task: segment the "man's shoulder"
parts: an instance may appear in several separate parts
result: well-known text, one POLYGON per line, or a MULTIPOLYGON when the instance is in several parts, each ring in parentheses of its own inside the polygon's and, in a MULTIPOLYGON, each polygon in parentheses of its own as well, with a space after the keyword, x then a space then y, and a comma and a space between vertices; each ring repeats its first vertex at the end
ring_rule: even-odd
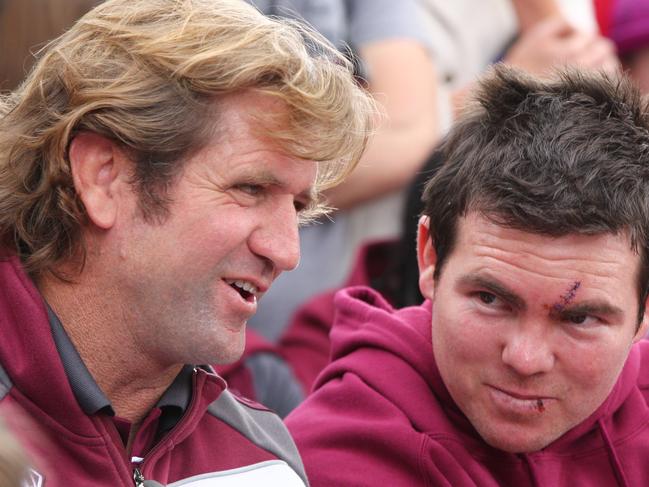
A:
POLYGON ((408 328, 412 328, 421 331, 427 338, 431 312, 431 307, 428 301, 418 306, 414 306, 398 309, 394 308, 386 298, 379 292, 365 285, 359 285, 341 289, 334 295, 335 317, 334 327, 340 328, 345 327, 358 328, 359 325, 368 325, 377 324, 387 331, 382 325, 386 323, 400 323, 408 328))
MULTIPOLYGON (((358 424, 352 422, 340 431, 344 435, 356 428, 364 428, 371 424, 370 418, 382 417, 382 424, 386 427, 387 417, 394 428, 428 431, 445 418, 439 390, 444 389, 434 361, 430 335, 431 313, 430 304, 396 310, 377 292, 365 287, 353 287, 339 292, 336 297, 336 318, 331 334, 331 361, 315 382, 313 394, 288 419, 289 428, 299 423, 319 422, 325 430, 342 422, 344 418, 362 418, 358 424)), ((326 435, 332 431, 322 431, 326 435)))
POLYGON ((248 399, 238 396, 228 390, 224 390, 215 401, 211 403, 207 410, 210 415, 227 425, 252 444, 270 453, 279 459, 285 462, 305 480, 306 477, 300 456, 294 442, 279 416, 264 406, 248 399))

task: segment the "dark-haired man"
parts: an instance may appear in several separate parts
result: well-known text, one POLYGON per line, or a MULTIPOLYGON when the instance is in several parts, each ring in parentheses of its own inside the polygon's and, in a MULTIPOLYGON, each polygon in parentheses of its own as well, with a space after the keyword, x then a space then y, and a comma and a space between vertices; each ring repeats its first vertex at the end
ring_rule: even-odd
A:
POLYGON ((424 196, 425 209, 419 228, 420 289, 427 299, 421 306, 394 310, 378 294, 367 288, 344 289, 336 298, 337 320, 332 331, 333 361, 319 377, 313 394, 287 421, 301 452, 313 486, 416 485, 476 486, 648 485, 646 459, 649 454, 649 362, 649 344, 641 340, 649 324, 646 309, 649 274, 649 131, 645 105, 629 82, 568 72, 555 81, 540 82, 500 67, 482 82, 476 102, 454 128, 442 148, 446 162, 428 184, 424 196))

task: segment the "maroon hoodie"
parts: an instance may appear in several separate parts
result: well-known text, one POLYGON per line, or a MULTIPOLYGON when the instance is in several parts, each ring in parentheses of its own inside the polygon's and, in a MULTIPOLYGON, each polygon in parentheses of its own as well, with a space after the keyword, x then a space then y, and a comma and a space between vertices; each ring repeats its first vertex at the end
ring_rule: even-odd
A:
POLYGON ((358 287, 340 291, 336 297, 337 314, 332 334, 332 362, 317 379, 314 393, 287 418, 287 424, 299 448, 312 486, 481 486, 645 486, 649 485, 649 342, 643 340, 634 346, 617 382, 607 400, 587 419, 541 451, 528 454, 513 454, 492 448, 484 442, 450 397, 434 361, 431 342, 431 304, 427 300, 423 305, 396 311, 376 292, 368 288, 358 287))
POLYGON ((219 485, 247 485, 302 486, 307 484, 299 456, 291 439, 278 417, 264 408, 234 396, 226 389, 225 382, 208 367, 187 365, 142 422, 134 439, 132 457, 127 456, 124 439, 123 423, 115 418, 110 404, 89 373, 58 320, 47 308, 36 288, 23 271, 18 259, 0 254, 0 413, 26 449, 34 465, 30 486, 47 487, 90 486, 120 487, 125 486, 159 486, 163 484, 202 486, 219 485))

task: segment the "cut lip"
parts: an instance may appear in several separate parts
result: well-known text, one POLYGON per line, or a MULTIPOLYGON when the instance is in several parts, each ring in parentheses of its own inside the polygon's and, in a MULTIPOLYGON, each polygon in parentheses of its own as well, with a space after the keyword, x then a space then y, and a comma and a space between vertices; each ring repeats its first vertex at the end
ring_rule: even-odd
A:
POLYGON ((553 398, 536 394, 523 393, 516 391, 516 392, 504 389, 487 384, 490 399, 497 410, 509 417, 519 419, 528 417, 530 413, 541 414, 547 410, 548 402, 553 400, 553 398))

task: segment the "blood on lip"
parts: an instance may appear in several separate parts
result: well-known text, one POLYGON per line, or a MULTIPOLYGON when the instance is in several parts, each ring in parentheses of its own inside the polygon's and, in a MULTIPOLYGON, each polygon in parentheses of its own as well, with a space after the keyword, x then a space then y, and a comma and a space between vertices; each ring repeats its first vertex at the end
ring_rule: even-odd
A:
POLYGON ((507 404, 511 403, 516 408, 525 406, 538 413, 542 413, 546 411, 546 399, 539 397, 524 397, 517 394, 511 393, 493 386, 493 390, 502 397, 506 398, 507 404))

